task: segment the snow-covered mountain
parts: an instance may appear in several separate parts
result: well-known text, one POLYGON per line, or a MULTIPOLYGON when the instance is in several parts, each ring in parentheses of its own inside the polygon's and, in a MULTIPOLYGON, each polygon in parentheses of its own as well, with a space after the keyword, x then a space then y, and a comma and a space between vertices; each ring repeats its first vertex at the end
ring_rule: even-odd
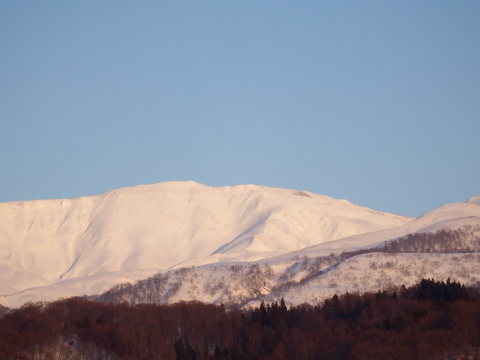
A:
POLYGON ((257 304, 261 301, 277 301, 282 297, 288 302, 295 304, 320 301, 337 293, 371 291, 376 291, 403 284, 410 286, 424 278, 434 278, 438 280, 454 279, 466 284, 480 286, 480 207, 467 200, 467 203, 448 204, 425 214, 419 218, 397 228, 344 238, 255 262, 220 263, 172 270, 159 274, 133 285, 123 284, 113 288, 97 299, 101 301, 125 301, 133 303, 149 302, 162 303, 184 300, 198 300, 209 302, 231 304, 257 304))
POLYGON ((132 304, 146 302, 165 303, 183 300, 194 300, 240 306, 258 305, 262 301, 279 301, 282 296, 288 303, 297 304, 305 302, 316 303, 337 293, 373 291, 383 290, 403 284, 410 286, 425 278, 433 278, 445 281, 449 278, 468 285, 480 286, 480 206, 470 206, 478 196, 464 203, 450 204, 434 210, 402 226, 392 229, 344 238, 255 262, 226 262, 195 267, 184 267, 161 273, 135 284, 119 284, 100 296, 92 297, 100 301, 126 301, 132 304))
POLYGON ((422 277, 453 278, 471 284, 480 281, 480 271, 477 266, 480 247, 480 194, 463 203, 447 204, 415 219, 376 211, 340 200, 303 191, 275 189, 251 185, 214 188, 191 182, 171 182, 115 190, 102 195, 69 200, 27 201, 0 204, 0 303, 14 308, 28 301, 49 300, 75 295, 100 294, 112 288, 98 299, 103 301, 166 302, 195 299, 210 302, 245 304, 282 297, 293 303, 320 300, 337 292, 381 289, 394 284, 412 284, 422 277), (404 253, 392 255, 393 244, 404 253), (451 249, 465 254, 444 254, 451 249))
POLYGON ((214 188, 191 182, 170 182, 115 190, 102 195, 75 199, 26 201, 0 204, 0 302, 9 306, 17 306, 28 300, 50 300, 59 296, 64 296, 100 293, 118 283, 140 279, 171 268, 230 261, 235 262, 257 261, 352 236, 400 227, 412 222, 412 218, 376 211, 340 200, 303 191, 276 189, 251 185, 214 188))

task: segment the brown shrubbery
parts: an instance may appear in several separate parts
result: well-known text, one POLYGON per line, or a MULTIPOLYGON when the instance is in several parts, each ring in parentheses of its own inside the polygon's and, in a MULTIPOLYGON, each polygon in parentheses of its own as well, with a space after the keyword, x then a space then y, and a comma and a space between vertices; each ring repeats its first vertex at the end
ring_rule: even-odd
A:
POLYGON ((51 303, 28 304, 10 312, 0 319, 0 359, 199 359, 418 359, 479 359, 480 335, 480 296, 456 282, 438 282, 423 279, 419 285, 409 288, 402 287, 398 292, 384 292, 335 296, 318 305, 302 305, 288 308, 283 301, 244 311, 235 309, 227 310, 222 306, 194 302, 165 305, 144 304, 133 306, 125 304, 105 304, 78 298, 72 298, 51 303))

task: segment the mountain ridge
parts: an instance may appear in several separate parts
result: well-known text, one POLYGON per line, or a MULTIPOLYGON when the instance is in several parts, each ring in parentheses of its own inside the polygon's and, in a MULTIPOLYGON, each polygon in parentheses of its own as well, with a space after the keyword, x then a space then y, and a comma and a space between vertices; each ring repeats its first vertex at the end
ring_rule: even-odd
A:
MULTIPOLYGON (((96 196, 71 199, 20 201, 0 204, 0 294, 4 295, 16 293, 32 288, 55 285, 71 280, 94 277, 105 273, 105 287, 114 285, 116 279, 133 274, 149 274, 166 270, 189 261, 195 261, 198 265, 223 261, 254 261, 286 253, 323 242, 342 238, 346 236, 394 227, 410 222, 411 218, 377 211, 341 200, 304 191, 274 188, 252 185, 214 188, 193 182, 170 182, 117 189, 96 196)), ((94 286, 96 292, 103 287, 94 286)))

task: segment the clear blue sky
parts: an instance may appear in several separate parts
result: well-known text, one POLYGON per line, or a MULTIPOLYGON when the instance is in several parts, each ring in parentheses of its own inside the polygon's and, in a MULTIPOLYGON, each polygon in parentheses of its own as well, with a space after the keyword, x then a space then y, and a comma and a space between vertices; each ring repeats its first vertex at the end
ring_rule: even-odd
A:
POLYGON ((0 202, 95 195, 120 187, 176 180, 191 180, 212 186, 252 184, 312 191, 380 210, 416 216, 446 203, 462 201, 480 192, 480 1, 254 1, 0 1, 0 202))

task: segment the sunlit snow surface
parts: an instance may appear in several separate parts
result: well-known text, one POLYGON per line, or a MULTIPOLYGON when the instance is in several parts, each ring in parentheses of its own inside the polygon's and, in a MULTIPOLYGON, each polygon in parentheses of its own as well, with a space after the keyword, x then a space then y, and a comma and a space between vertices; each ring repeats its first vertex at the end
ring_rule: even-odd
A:
MULTIPOLYGON (((446 205, 415 219, 376 211, 341 200, 302 191, 279 189, 250 185, 214 188, 191 182, 170 182, 115 190, 102 195, 68 200, 43 200, 0 204, 0 295, 0 303, 14 308, 28 301, 50 300, 75 295, 100 294, 114 285, 146 278, 160 272, 169 275, 170 284, 177 290, 163 294, 165 302, 183 300, 224 301, 228 298, 249 302, 262 297, 283 295, 296 302, 322 298, 325 294, 349 288, 346 280, 335 286, 316 285, 313 278, 300 291, 284 289, 276 295, 272 290, 277 278, 303 256, 313 257, 373 246, 410 233, 460 227, 470 224, 477 224, 480 217, 479 195, 464 203, 446 205), (270 280, 248 279, 248 272, 253 265, 270 272, 270 280), (264 281, 260 290, 247 284, 246 279, 264 281), (231 288, 228 292, 220 292, 222 275, 231 288), (177 269, 188 267, 187 273, 177 269)), ((295 270, 292 281, 301 280, 304 274, 295 270)))
POLYGON ((477 195, 469 199, 467 202, 470 203, 478 205, 480 205, 480 194, 477 195))

